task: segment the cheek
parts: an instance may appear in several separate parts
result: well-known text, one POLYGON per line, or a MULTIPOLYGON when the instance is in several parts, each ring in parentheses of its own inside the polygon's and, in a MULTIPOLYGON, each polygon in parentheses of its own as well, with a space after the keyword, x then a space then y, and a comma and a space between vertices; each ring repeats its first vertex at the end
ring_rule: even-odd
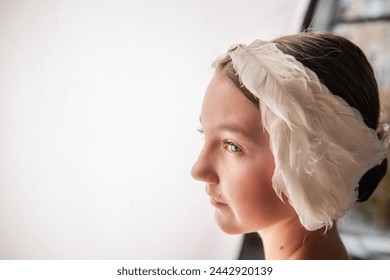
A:
POLYGON ((274 204, 273 202, 278 198, 272 186, 272 178, 274 170, 273 163, 268 164, 270 165, 263 166, 259 169, 248 168, 242 173, 241 180, 234 182, 237 187, 234 192, 235 200, 235 205, 240 209, 248 211, 254 211, 258 212, 262 209, 268 208, 270 204, 274 204))
POLYGON ((255 164, 254 163, 240 166, 240 169, 236 170, 235 174, 231 174, 232 178, 227 194, 229 197, 229 204, 236 218, 246 231, 258 230, 275 222, 284 216, 288 206, 281 201, 276 194, 272 186, 272 178, 274 170, 274 163, 272 157, 264 157, 255 164))

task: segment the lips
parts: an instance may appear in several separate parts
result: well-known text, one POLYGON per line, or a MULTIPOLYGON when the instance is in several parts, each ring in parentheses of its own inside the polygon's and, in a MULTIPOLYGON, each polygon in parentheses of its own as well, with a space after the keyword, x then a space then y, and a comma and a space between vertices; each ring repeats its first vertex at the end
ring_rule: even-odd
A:
MULTIPOLYGON (((217 196, 215 189, 210 188, 210 186, 208 185, 206 185, 205 188, 206 193, 210 196, 210 203, 214 206, 218 207, 219 206, 227 205, 227 204, 223 202, 216 198, 217 196)), ((219 195, 218 198, 220 197, 219 195)))
POLYGON ((215 199, 216 198, 211 197, 210 199, 210 203, 214 206, 217 206, 215 207, 226 205, 226 203, 224 203, 215 199))

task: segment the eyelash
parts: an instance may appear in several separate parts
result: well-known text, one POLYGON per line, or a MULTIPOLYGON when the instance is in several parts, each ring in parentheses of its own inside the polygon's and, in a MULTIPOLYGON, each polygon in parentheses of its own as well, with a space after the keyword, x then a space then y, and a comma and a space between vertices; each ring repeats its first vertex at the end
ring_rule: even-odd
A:
POLYGON ((227 150, 232 153, 241 153, 243 151, 241 147, 237 145, 230 140, 226 139, 223 139, 222 142, 225 145, 227 145, 227 150), (238 151, 233 151, 229 148, 234 147, 238 149, 238 151))
MULTIPOLYGON (((230 140, 225 138, 226 139, 222 139, 222 144, 227 145, 227 150, 232 153, 240 153, 244 150, 239 146, 235 144, 235 143, 230 140), (239 151, 233 151, 228 148, 233 146, 239 149, 237 150, 239 151)), ((198 132, 202 134, 204 134, 204 132, 203 127, 202 129, 201 127, 197 129, 198 132)))

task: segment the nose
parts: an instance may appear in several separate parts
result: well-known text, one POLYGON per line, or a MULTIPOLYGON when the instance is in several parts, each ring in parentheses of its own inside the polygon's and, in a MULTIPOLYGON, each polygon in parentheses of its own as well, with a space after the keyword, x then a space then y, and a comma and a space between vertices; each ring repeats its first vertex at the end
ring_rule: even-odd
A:
POLYGON ((219 180, 217 173, 215 169, 215 160, 212 155, 212 153, 209 153, 204 147, 198 158, 194 164, 191 170, 191 174, 193 178, 197 180, 202 181, 208 184, 216 184, 220 181, 219 180))

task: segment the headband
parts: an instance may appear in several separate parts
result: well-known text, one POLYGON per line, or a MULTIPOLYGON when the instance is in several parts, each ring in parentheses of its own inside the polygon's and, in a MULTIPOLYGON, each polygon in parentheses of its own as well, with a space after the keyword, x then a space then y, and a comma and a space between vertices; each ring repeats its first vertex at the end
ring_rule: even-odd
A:
POLYGON ((323 227, 330 228, 335 220, 341 218, 357 199, 359 181, 366 172, 386 159, 386 146, 383 141, 379 140, 376 131, 370 128, 364 123, 361 113, 340 97, 332 94, 319 80, 316 74, 290 55, 285 54, 276 47, 274 43, 257 40, 248 45, 234 45, 228 52, 232 60, 234 68, 242 83, 259 101, 263 127, 267 130, 270 136, 270 146, 275 162, 275 170, 272 180, 274 189, 281 200, 283 193, 297 213, 301 223, 307 230, 315 230, 323 227))

